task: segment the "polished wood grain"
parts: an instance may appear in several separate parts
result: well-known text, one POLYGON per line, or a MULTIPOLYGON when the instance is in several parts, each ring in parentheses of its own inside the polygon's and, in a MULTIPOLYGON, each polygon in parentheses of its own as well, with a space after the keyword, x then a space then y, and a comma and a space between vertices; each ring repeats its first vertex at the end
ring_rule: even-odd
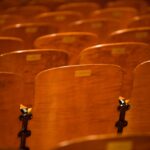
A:
POLYGON ((63 11, 66 10, 70 10, 80 12, 86 17, 88 17, 88 16, 90 13, 91 12, 100 8, 100 5, 97 3, 91 1, 89 2, 75 2, 63 4, 57 7, 57 10, 63 11))
POLYGON ((134 132, 132 133, 140 132, 145 133, 150 132, 150 114, 149 116, 150 111, 149 106, 150 108, 150 100, 149 102, 150 96, 150 73, 149 75, 150 67, 150 61, 148 61, 142 63, 136 67, 134 75, 134 79, 133 90, 130 102, 131 104, 131 108, 129 112, 127 114, 126 119, 128 122, 128 127, 127 127, 125 132, 134 132))
POLYGON ((96 34, 87 32, 64 32, 62 33, 51 34, 43 36, 42 36, 36 39, 34 43, 35 47, 38 48, 49 48, 62 49, 66 50, 69 54, 70 58, 70 64, 76 64, 78 55, 81 51, 82 50, 87 47, 94 45, 97 43, 98 43, 98 36, 96 34))
POLYGON ((111 34, 106 41, 107 42, 111 43, 116 42, 114 43, 119 42, 143 42, 149 44, 150 38, 150 27, 142 27, 140 28, 136 28, 124 29, 116 31, 111 34))
POLYGON ((122 26, 120 22, 120 21, 114 19, 108 18, 104 18, 102 19, 91 19, 81 20, 70 23, 66 29, 66 31, 71 31, 86 32, 90 32, 98 35, 99 41, 101 43, 105 41, 109 34, 113 32, 122 28, 122 26))
POLYGON ((44 22, 48 23, 48 22, 58 27, 61 32, 64 30, 65 30, 66 26, 70 23, 74 21, 80 20, 83 19, 83 15, 81 13, 73 11, 53 11, 55 12, 51 12, 43 13, 35 17, 34 20, 37 22, 44 22))
POLYGON ((108 135, 93 135, 77 139, 69 141, 65 141, 61 143, 56 147, 51 150, 117 150, 121 149, 128 150, 148 150, 150 147, 150 142, 149 144, 150 139, 150 135, 148 134, 131 134, 129 135, 120 136, 108 135))
POLYGON ((138 14, 137 10, 131 7, 119 7, 115 8, 108 8, 97 10, 93 12, 92 12, 90 17, 93 18, 98 18, 96 19, 100 18, 98 19, 103 18, 107 18, 116 19, 121 22, 120 23, 122 26, 122 28, 126 27, 126 26, 134 17, 138 15, 138 14))
POLYGON ((17 24, 8 26, 1 29, 0 35, 5 36, 9 36, 18 37, 24 40, 25 41, 25 45, 27 45, 24 47, 30 49, 33 48, 33 42, 37 37, 48 34, 54 33, 58 31, 57 27, 54 27, 53 25, 46 23, 23 23, 21 24, 17 24))
POLYGON ((123 42, 121 43, 113 43, 97 45, 92 47, 90 47, 84 50, 80 53, 79 63, 82 64, 94 64, 92 63, 99 64, 115 64, 121 66, 124 70, 124 77, 122 89, 122 96, 127 97, 129 98, 131 94, 133 81, 133 71, 137 65, 143 62, 143 61, 150 60, 150 49, 149 45, 144 43, 130 42, 123 42))
POLYGON ((66 52, 64 51, 52 49, 51 50, 47 50, 41 49, 42 50, 37 50, 33 49, 35 50, 29 50, 15 51, 1 55, 0 58, 0 71, 4 71, 13 72, 18 74, 23 77, 25 84, 25 93, 26 105, 31 105, 33 104, 34 88, 34 81, 36 74, 43 70, 55 67, 67 65, 68 61, 68 56, 66 52))
POLYGON ((14 37, 8 37, 0 36, 0 54, 1 54, 13 51, 18 50, 24 49, 25 45, 24 46, 24 41, 22 39, 14 37))
POLYGON ((18 149, 19 145, 19 139, 17 136, 21 128, 21 124, 18 117, 19 117, 20 114, 19 109, 21 103, 23 103, 23 79, 19 76, 15 74, 6 72, 0 72, 0 135, 1 133, 0 140, 0 149, 18 149))
POLYGON ((85 136, 90 134, 94 134, 117 133, 115 126, 115 123, 118 118, 118 113, 117 109, 118 103, 118 96, 120 95, 120 91, 122 79, 122 71, 119 66, 111 65, 72 65, 74 66, 63 67, 47 70, 44 71, 38 74, 36 78, 35 101, 33 109, 33 113, 34 117, 30 124, 30 128, 32 131, 32 136, 29 140, 29 144, 31 149, 42 149, 44 150, 49 149, 57 144, 62 141, 80 137, 85 136))

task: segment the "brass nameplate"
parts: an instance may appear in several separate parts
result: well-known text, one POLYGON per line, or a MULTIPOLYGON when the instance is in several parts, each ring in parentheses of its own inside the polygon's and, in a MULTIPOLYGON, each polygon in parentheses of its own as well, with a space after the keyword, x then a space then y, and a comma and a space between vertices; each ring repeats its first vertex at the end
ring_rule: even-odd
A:
POLYGON ((135 36, 137 39, 142 39, 148 37, 148 32, 138 32, 140 33, 136 33, 135 36))
POLYGON ((63 38, 62 41, 64 43, 74 43, 76 40, 76 38, 72 36, 67 36, 63 38))
POLYGON ((91 76, 92 72, 92 70, 78 70, 76 71, 75 72, 75 77, 84 77, 91 76))
POLYGON ((41 54, 33 54, 31 55, 27 55, 26 57, 26 61, 36 61, 41 59, 41 54))
POLYGON ((132 150, 133 146, 133 143, 130 141, 119 141, 121 142, 117 141, 119 142, 109 142, 107 145, 107 149, 105 150, 132 150))
POLYGON ((113 54, 111 55, 121 54, 125 54, 125 50, 127 49, 123 48, 119 47, 121 48, 112 48, 111 53, 113 54))
POLYGON ((38 29, 39 28, 33 27, 29 27, 25 29, 27 30, 24 32, 29 33, 36 33, 38 29))

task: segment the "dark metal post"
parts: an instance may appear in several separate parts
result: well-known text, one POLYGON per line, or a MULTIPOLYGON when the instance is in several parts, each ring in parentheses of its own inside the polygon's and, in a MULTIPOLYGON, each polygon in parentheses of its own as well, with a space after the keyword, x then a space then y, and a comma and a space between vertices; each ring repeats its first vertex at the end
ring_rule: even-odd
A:
POLYGON ((119 120, 117 121, 115 125, 118 129, 118 131, 117 131, 119 134, 123 132, 123 128, 127 126, 128 123, 125 119, 126 111, 129 110, 130 104, 129 106, 128 100, 124 99, 126 98, 120 97, 119 98, 119 102, 118 111, 120 111, 119 120))
POLYGON ((31 111, 33 109, 29 108, 26 107, 22 105, 21 106, 20 110, 22 113, 19 118, 22 122, 22 128, 20 132, 19 131, 18 135, 20 138, 20 145, 19 150, 29 150, 29 147, 26 147, 26 138, 30 136, 31 135, 31 131, 29 130, 27 130, 28 125, 28 121, 31 120, 32 116, 31 111))

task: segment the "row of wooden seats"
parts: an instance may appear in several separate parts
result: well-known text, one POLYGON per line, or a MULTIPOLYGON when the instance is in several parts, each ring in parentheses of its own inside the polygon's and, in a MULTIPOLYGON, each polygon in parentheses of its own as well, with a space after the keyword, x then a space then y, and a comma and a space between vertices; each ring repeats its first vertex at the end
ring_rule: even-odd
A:
MULTIPOLYGON (((143 43, 129 42, 109 44, 105 44, 97 45, 90 47, 86 48, 82 41, 80 45, 77 45, 78 42, 76 40, 73 45, 72 42, 63 46, 63 50, 59 42, 58 44, 55 38, 52 42, 54 44, 48 49, 47 45, 39 47, 43 47, 46 49, 35 49, 16 51, 5 53, 0 55, 0 71, 13 72, 21 75, 24 79, 26 87, 25 89, 26 93, 26 97, 25 99, 29 100, 29 104, 33 104, 33 98, 34 84, 33 82, 36 74, 43 70, 51 68, 65 65, 76 64, 115 64, 121 66, 124 70, 124 80, 122 88, 122 95, 126 97, 130 97, 130 94, 132 90, 133 71, 137 65, 145 61, 150 60, 150 48, 148 44, 143 43)), ((92 44, 89 41, 88 44, 92 44)), ((75 39, 70 39, 73 40, 75 39)))
POLYGON ((146 150, 150 148, 149 141, 150 139, 149 134, 143 135, 145 134, 140 135, 136 134, 135 135, 117 136, 110 136, 94 135, 81 138, 76 139, 74 140, 62 142, 56 147, 51 150, 85 150, 83 149, 90 150, 117 150, 121 149, 128 150, 134 150, 132 149, 139 150, 146 150))
MULTIPOLYGON (((149 21, 144 18, 148 18, 147 16, 145 17, 143 15, 144 24, 139 18, 139 22, 137 19, 132 22, 129 25, 130 28, 120 29, 123 27, 121 26, 119 21, 111 19, 101 19, 83 20, 72 23, 66 27, 68 28, 64 30, 66 31, 64 32, 90 32, 94 33, 98 35, 98 42, 102 43, 111 42, 115 42, 115 40, 109 40, 109 37, 113 36, 113 34, 118 34, 120 35, 118 39, 116 40, 117 42, 124 41, 136 41, 147 42, 148 44, 149 38, 149 21), (134 26, 137 27, 143 27, 141 28, 133 28, 134 26), (124 38, 120 38, 120 36, 122 37, 124 38), (112 35, 109 34, 113 33, 112 34, 112 35)), ((28 23, 24 24, 19 24, 6 27, 1 30, 1 36, 9 36, 18 37, 25 41, 24 48, 30 48, 28 49, 34 48, 33 43, 35 39, 43 35, 45 35, 59 32, 59 27, 53 24, 43 23, 28 23)), ((64 27, 66 25, 65 22, 62 26, 64 27)))
MULTIPOLYGON (((109 17, 121 19, 122 21, 122 17, 126 17, 126 19, 130 19, 136 15, 138 15, 138 11, 135 8, 129 7, 130 8, 126 7, 109 8, 99 9, 99 8, 98 4, 90 2, 86 3, 81 2, 79 3, 72 3, 66 4, 62 6, 61 6, 53 12, 57 11, 61 13, 61 12, 65 11, 74 11, 81 14, 82 16, 83 17, 85 13, 86 13, 86 16, 89 12, 90 13, 92 14, 88 17, 100 18, 104 17, 107 18, 109 17), (85 12, 83 11, 88 11, 88 13, 86 12, 85 12), (75 10, 74 8, 75 6, 75 10)), ((18 15, 18 14, 23 17, 24 16, 26 21, 34 21, 32 20, 37 14, 37 17, 39 13, 40 14, 48 12, 48 14, 52 13, 52 15, 54 15, 52 10, 50 13, 50 10, 44 6, 30 5, 29 6, 25 6, 16 8, 9 8, 9 10, 3 11, 3 14, 7 16, 11 14, 12 15, 14 15, 14 18, 19 20, 16 21, 23 21, 23 18, 19 17, 17 19, 16 15, 18 15), (32 19, 28 19, 31 18, 33 18, 32 19)), ((2 22, 4 22, 3 20, 2 22)))
MULTIPOLYGON (((82 65, 59 67, 43 71, 37 75, 35 83, 35 98, 33 108, 33 115, 34 117, 29 124, 29 128, 32 132, 32 136, 27 140, 28 144, 33 150, 38 148, 44 150, 52 148, 56 146, 60 142, 94 134, 117 134, 117 129, 115 125, 119 118, 118 105, 118 98, 120 95, 120 91, 123 78, 123 70, 117 65, 98 64, 90 65, 82 65)), ((19 105, 22 101, 23 80, 20 76, 10 73, 3 73, 0 74, 1 102, 1 113, 0 121, 2 137, 0 141, 0 148, 17 148, 19 142, 17 135, 20 129, 20 125, 18 117, 19 115, 19 105)), ((123 132, 124 134, 131 133, 145 133, 150 132, 149 125, 150 125, 149 118, 149 92, 150 80, 149 75, 150 65, 150 61, 147 61, 136 67, 134 81, 133 91, 130 100, 131 108, 127 111, 125 119, 128 121, 128 126, 124 128, 123 132)))
MULTIPOLYGON (((97 27, 92 28, 92 21, 90 24, 90 21, 79 24, 74 25, 73 24, 72 28, 77 31, 69 32, 64 32, 56 33, 57 29, 53 26, 44 23, 40 24, 27 24, 15 26, 6 27, 1 35, 1 46, 2 52, 0 52, 1 53, 5 52, 5 49, 7 49, 6 52, 9 51, 16 50, 22 48, 22 49, 43 48, 54 48, 54 43, 51 42, 55 39, 57 39, 56 43, 62 44, 61 48, 65 48, 63 45, 72 44, 76 41, 77 45, 79 44, 77 41, 82 39, 83 40, 78 42, 83 43, 87 43, 86 46, 91 46, 91 42, 94 46, 94 44, 106 43, 121 42, 141 42, 148 43, 149 45, 149 41, 150 27, 133 28, 117 30, 117 25, 113 26, 115 27, 109 29, 110 24, 108 23, 112 22, 107 20, 100 21, 100 23, 97 19, 94 23, 98 23, 94 25, 98 25, 103 22, 103 27, 97 27), (12 47, 11 47, 3 42, 7 42, 7 39, 11 44, 12 42, 12 47), (112 32, 112 31, 116 29, 116 31, 112 32), (108 26, 105 25, 107 24, 108 26), (90 27, 91 24, 91 29, 90 27), (21 39, 16 39, 19 38, 21 39)), ((57 44, 55 48, 59 46, 57 44)))
MULTIPOLYGON (((87 19, 87 17, 84 17, 83 13, 78 11, 73 10, 55 11, 49 12, 49 11, 41 13, 40 12, 36 14, 31 12, 32 15, 28 16, 26 20, 26 18, 25 15, 21 14, 20 12, 16 10, 16 13, 7 13, 1 14, 1 24, 4 24, 4 26, 7 22, 7 20, 9 24, 11 20, 14 24, 16 20, 16 23, 27 22, 40 21, 52 23, 54 22, 63 23, 68 20, 69 22, 73 21, 71 17, 77 17, 73 19, 76 20, 83 19, 87 19), (14 18, 9 17, 10 15, 14 18), (52 19, 53 21, 50 20, 52 19)), ((129 7, 121 7, 119 8, 110 8, 100 9, 95 11, 90 14, 88 18, 94 19, 98 19, 107 18, 116 19, 120 21, 120 22, 122 21, 127 24, 134 17, 140 14, 138 12, 136 9, 129 7), (126 17, 126 20, 123 20, 123 17, 126 17)), ((26 12, 30 13, 30 10, 26 12)))
MULTIPOLYGON (((0 122, 5 122, 2 126, 3 131, 1 131, 2 135, 7 135, 1 141, 1 147, 8 148, 17 148, 18 144, 17 134, 20 128, 18 118, 19 114, 18 109, 20 101, 29 105, 33 103, 28 103, 23 95, 27 96, 29 90, 34 96, 35 94, 33 109, 33 113, 34 117, 31 123, 30 127, 33 133, 33 134, 28 143, 31 149, 49 149, 53 147, 61 141, 68 140, 91 134, 116 133, 115 124, 118 118, 119 114, 117 111, 117 99, 120 94, 122 83, 126 79, 124 73, 119 66, 111 65, 95 65, 69 66, 47 70, 37 75, 38 72, 48 68, 55 67, 62 65, 67 65, 68 59, 79 52, 77 49, 81 51, 86 47, 78 45, 74 49, 72 42, 77 41, 73 38, 63 38, 63 41, 67 43, 63 51, 53 50, 54 51, 46 50, 42 50, 43 52, 39 50, 34 50, 11 52, 14 56, 13 58, 7 54, 0 55, 1 60, 6 60, 4 64, 0 62, 2 71, 9 71, 8 75, 3 72, 4 77, 1 82, 2 91, 4 91, 2 95, 4 107, 2 107, 2 117, 0 122), (18 76, 9 81, 8 76, 17 76, 9 72, 16 72, 15 71, 21 75, 24 74, 24 77, 18 76), (15 103, 8 105, 8 104, 9 98, 15 103), (22 67, 25 61, 27 67, 22 67), (18 64, 18 60, 22 60, 21 61, 18 66, 15 65, 18 64), (65 52, 64 50, 70 50, 72 52, 65 52), (34 79, 36 75, 36 80, 35 85, 34 84, 34 79), (8 141, 8 136, 13 140, 8 141), (14 86, 17 80, 18 86, 14 86), (14 94, 13 98, 8 96, 14 94), (7 121, 10 116, 10 122, 7 121), (13 127, 9 128, 11 123, 13 127), (25 87, 23 81, 26 82, 25 87), (33 90, 33 86, 35 87, 35 91, 33 90), (24 93, 24 89, 26 89, 26 93, 24 93), (19 55, 19 59, 16 55, 15 54, 19 55), (6 99, 7 104, 4 104, 6 99), (16 123, 14 127, 13 126, 15 121, 16 123), (18 93, 17 97, 14 96, 18 93), (10 88, 10 94, 8 94, 10 88), (15 115, 11 117, 12 114, 15 115)), ((148 85, 149 81, 148 79, 149 61, 138 66, 135 73, 133 90, 131 97, 131 110, 128 111, 126 116, 129 123, 125 129, 125 133, 138 132, 149 132, 148 105, 148 92, 149 88, 148 85), (143 78, 143 72, 146 77, 141 79, 141 73, 143 78), (144 111, 141 112, 142 107, 144 111)), ((134 47, 134 43, 128 43, 132 48, 128 51, 121 48, 121 43, 117 45, 116 50, 112 50, 111 45, 106 45, 107 49, 110 49, 106 56, 110 55, 115 57, 114 60, 108 63, 118 64, 121 66, 131 69, 135 68, 138 64, 146 60, 149 60, 149 47, 145 44, 139 43, 134 47), (139 50, 140 54, 135 52, 133 56, 137 55, 138 61, 128 66, 128 61, 124 58, 119 57, 128 57, 130 62, 133 47, 139 50), (142 51, 141 46, 145 49, 142 51)), ((88 62, 90 59, 88 51, 93 51, 93 55, 95 55, 93 48, 96 52, 102 46, 105 50, 105 45, 101 45, 96 47, 91 47, 80 53, 80 62, 84 64, 84 60, 88 62)), ((54 48, 61 46, 58 41, 54 38, 55 39, 54 48)), ((90 45, 92 45, 87 37, 85 41, 90 45)), ((40 43, 48 47, 49 42, 46 43, 44 39, 44 44, 40 43)), ((31 33, 35 28, 30 28, 31 33)), ((26 97, 29 101, 32 97, 26 97)), ((82 36, 79 40, 84 41, 82 36)), ((104 62, 103 59, 98 63, 104 62)), ((48 48, 53 48, 52 45, 48 48)))

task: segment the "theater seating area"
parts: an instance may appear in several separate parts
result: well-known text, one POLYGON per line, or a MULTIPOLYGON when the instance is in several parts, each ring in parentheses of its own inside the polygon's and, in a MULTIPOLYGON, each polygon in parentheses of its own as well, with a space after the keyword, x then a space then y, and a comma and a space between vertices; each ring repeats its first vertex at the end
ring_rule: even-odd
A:
POLYGON ((74 0, 1 0, 0 3, 0 136, 0 150, 58 150, 150 150, 150 44, 150 2, 145 0, 74 0))

